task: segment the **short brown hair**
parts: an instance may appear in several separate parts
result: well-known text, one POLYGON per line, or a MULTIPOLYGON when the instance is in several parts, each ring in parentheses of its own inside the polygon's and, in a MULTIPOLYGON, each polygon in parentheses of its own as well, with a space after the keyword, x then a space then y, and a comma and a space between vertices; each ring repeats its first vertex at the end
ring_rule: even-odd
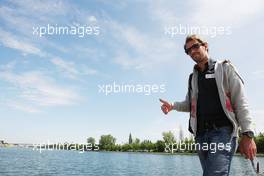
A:
POLYGON ((195 40, 202 44, 204 44, 208 42, 206 41, 199 36, 195 34, 190 34, 192 35, 188 35, 186 38, 184 46, 184 49, 186 49, 186 44, 190 41, 194 41, 192 40, 196 41, 195 40))

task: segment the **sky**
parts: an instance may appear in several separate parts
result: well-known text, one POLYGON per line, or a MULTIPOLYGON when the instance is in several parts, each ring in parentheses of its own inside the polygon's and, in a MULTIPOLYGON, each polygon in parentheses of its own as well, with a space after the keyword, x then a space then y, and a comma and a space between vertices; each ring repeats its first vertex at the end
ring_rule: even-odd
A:
POLYGON ((244 80, 246 92, 256 132, 263 132, 264 120, 263 88, 264 74, 264 55, 262 49, 263 34, 264 0, 236 0, 158 1, 143 0, 129 1, 96 1, 50 0, 44 1, 36 0, 0 0, 0 125, 0 139, 10 143, 80 142, 86 142, 87 137, 93 137, 98 141, 101 135, 112 134, 120 144, 128 142, 129 132, 133 138, 148 139, 155 141, 162 138, 162 132, 171 131, 178 137, 180 128, 184 131, 184 136, 189 137, 191 133, 187 132, 189 114, 173 111, 166 116, 160 111, 159 97, 171 102, 184 100, 187 91, 188 77, 195 63, 184 53, 183 47, 186 35, 196 32, 209 42, 209 56, 217 60, 229 59, 235 66, 244 80))

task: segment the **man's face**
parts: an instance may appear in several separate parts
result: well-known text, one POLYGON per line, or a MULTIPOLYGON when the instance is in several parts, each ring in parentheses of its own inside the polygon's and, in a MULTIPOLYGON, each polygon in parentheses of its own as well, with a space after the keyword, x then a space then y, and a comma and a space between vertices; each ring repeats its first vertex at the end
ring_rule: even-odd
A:
POLYGON ((203 45, 196 40, 192 40, 186 43, 186 50, 188 51, 188 55, 198 64, 205 61, 206 60, 208 60, 208 56, 207 47, 208 47, 207 43, 203 44, 203 45))

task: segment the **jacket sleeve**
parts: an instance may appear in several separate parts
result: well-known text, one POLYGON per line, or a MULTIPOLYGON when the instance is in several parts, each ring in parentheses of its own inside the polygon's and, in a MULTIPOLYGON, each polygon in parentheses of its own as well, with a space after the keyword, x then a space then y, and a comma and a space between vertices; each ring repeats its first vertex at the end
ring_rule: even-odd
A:
POLYGON ((180 102, 174 102, 173 107, 174 110, 184 112, 190 112, 190 107, 189 100, 188 91, 184 101, 180 102))
POLYGON ((249 110, 249 106, 248 101, 245 94, 244 86, 243 81, 239 75, 235 68, 231 63, 227 63, 226 66, 228 78, 230 95, 232 106, 234 110, 235 115, 238 122, 238 125, 241 127, 242 133, 248 131, 253 131, 252 124, 252 119, 249 110))

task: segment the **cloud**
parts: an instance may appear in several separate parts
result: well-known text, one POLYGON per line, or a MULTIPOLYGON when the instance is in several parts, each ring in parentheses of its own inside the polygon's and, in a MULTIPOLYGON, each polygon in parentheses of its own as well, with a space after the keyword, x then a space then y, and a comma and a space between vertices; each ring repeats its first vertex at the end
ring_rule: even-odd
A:
POLYGON ((26 15, 30 14, 28 13, 38 16, 46 15, 51 16, 64 15, 69 11, 71 10, 70 5, 66 1, 60 0, 48 0, 44 2, 40 0, 26 0, 22 2, 23 1, 17 0, 13 0, 9 2, 18 10, 18 13, 26 15))
POLYGON ((44 54, 41 50, 32 44, 28 42, 26 42, 22 39, 21 38, 19 39, 15 37, 15 35, 5 31, 0 28, 0 42, 6 47, 18 50, 22 52, 24 54, 33 54, 41 56, 45 55, 44 54))
POLYGON ((40 111, 39 109, 35 108, 34 107, 29 105, 22 102, 14 101, 9 101, 5 104, 8 106, 13 109, 19 110, 22 111, 29 113, 39 113, 40 111))
POLYGON ((34 20, 24 16, 17 13, 18 10, 7 6, 5 6, 4 5, 0 7, 0 17, 1 21, 5 24, 6 28, 9 28, 17 32, 18 33, 23 33, 24 35, 31 36, 32 34, 32 27, 34 23, 34 20))
POLYGON ((199 1, 191 2, 190 13, 191 13, 190 18, 189 17, 191 23, 203 25, 217 25, 215 24, 227 25, 232 26, 230 25, 238 24, 236 25, 244 24, 262 13, 264 9, 264 2, 261 0, 254 0, 250 1, 244 0, 231 0, 233 1, 227 0, 217 0, 213 1, 207 0, 201 0, 199 1))
POLYGON ((89 19, 88 20, 91 22, 97 22, 97 20, 95 16, 91 16, 87 18, 89 19))
POLYGON ((167 3, 164 3, 164 1, 158 0, 154 1, 150 1, 149 5, 148 3, 146 14, 147 12, 151 18, 161 26, 170 25, 177 23, 178 23, 181 21, 183 21, 182 16, 184 13, 181 12, 181 9, 183 9, 183 3, 178 1, 171 1, 167 3))
POLYGON ((95 75, 99 73, 97 70, 90 68, 86 67, 88 66, 82 65, 81 67, 81 71, 83 75, 95 75))
POLYGON ((111 7, 113 9, 118 10, 122 10, 129 6, 128 1, 121 1, 117 3, 116 2, 115 0, 107 0, 109 1, 101 0, 96 1, 103 4, 102 5, 109 7, 111 7))
POLYGON ((15 31, 16 34, 25 36, 29 39, 34 39, 35 35, 32 35, 33 31, 33 27, 49 24, 57 24, 59 20, 60 23, 68 21, 68 18, 63 18, 64 15, 71 11, 71 6, 65 2, 59 1, 58 0, 52 1, 38 1, 27 0, 22 2, 14 0, 16 1, 9 1, 9 3, 6 3, 0 7, 0 18, 4 25, 6 29, 9 29, 9 31, 15 31))
POLYGON ((0 66, 0 70, 6 70, 4 71, 13 70, 14 69, 17 63, 18 62, 14 60, 10 62, 4 65, 5 64, 1 64, 0 66))
POLYGON ((66 73, 67 73, 67 74, 69 77, 74 79, 75 78, 77 77, 75 76, 79 74, 79 71, 75 68, 75 64, 72 62, 67 62, 60 58, 54 58, 50 60, 52 61, 51 62, 55 65, 62 71, 66 73))
POLYGON ((58 67, 61 72, 64 73, 64 77, 65 76, 72 79, 76 79, 79 77, 77 76, 86 75, 94 75, 98 73, 97 70, 90 68, 84 65, 78 65, 75 63, 71 61, 66 61, 58 57, 56 57, 51 59, 51 62, 58 67))
POLYGON ((181 24, 204 25, 224 25, 243 24, 249 21, 258 16, 263 15, 264 3, 262 0, 254 0, 250 1, 244 0, 217 0, 213 1, 207 0, 191 1, 181 2, 171 1, 167 3, 157 0, 159 1, 151 2, 148 5, 148 9, 147 13, 151 14, 152 18, 160 24, 165 25, 183 23, 181 24), (183 9, 188 9, 184 12, 183 9))
POLYGON ((25 35, 32 34, 32 27, 38 25, 36 26, 51 24, 55 25, 56 24, 67 24, 69 25, 75 23, 96 23, 97 19, 95 15, 91 15, 91 12, 88 10, 81 10, 75 3, 71 3, 67 1, 59 0, 49 0, 45 1, 37 0, 26 0, 22 2, 18 0, 14 0, 7 3, 0 7, 0 18, 3 19, 9 28, 14 28, 21 32, 25 35))
POLYGON ((134 69, 142 71, 145 70, 149 70, 154 69, 158 67, 163 63, 169 62, 175 59, 176 55, 175 52, 170 52, 174 50, 179 47, 172 41, 168 39, 163 38, 162 35, 153 37, 150 32, 148 33, 141 31, 135 27, 127 25, 124 25, 113 20, 109 20, 104 23, 111 29, 113 36, 112 36, 115 43, 111 42, 111 47, 115 52, 115 56, 112 62, 119 64, 125 69, 134 69))
MULTIPOLYGON (((24 54, 32 53, 35 54, 39 54, 40 49, 36 47, 33 43, 37 44, 43 48, 49 48, 56 49, 60 52, 66 53, 69 49, 59 43, 44 36, 40 38, 39 36, 33 35, 34 28, 41 26, 45 26, 48 24, 60 24, 71 25, 75 19, 83 19, 80 17, 85 17, 92 22, 96 22, 96 16, 90 16, 88 17, 77 9, 74 4, 70 4, 66 1, 57 0, 53 1, 49 0, 44 2, 42 1, 27 0, 22 2, 16 0, 14 1, 9 1, 8 3, 4 3, 0 8, 0 18, 4 29, 0 29, 1 34, 3 32, 5 33, 0 36, 2 39, 2 43, 7 47, 20 50, 24 52, 24 54), (73 16, 64 16, 67 14, 71 14, 73 16)), ((85 22, 87 21, 85 18, 85 22)))
MULTIPOLYGON (((15 36, 14 35, 15 32, 17 39, 15 40, 24 41, 24 39, 22 40, 22 36, 28 40, 26 41, 33 41, 37 43, 43 47, 50 47, 48 48, 56 49, 61 52, 65 53, 69 50, 63 46, 62 46, 49 40, 44 36, 40 38, 39 36, 33 35, 33 27, 37 27, 41 24, 55 24, 57 23, 53 20, 57 18, 53 18, 46 14, 44 19, 40 14, 42 9, 37 13, 32 11, 32 9, 26 9, 29 7, 25 4, 21 4, 25 6, 19 6, 19 8, 10 7, 8 6, 4 6, 0 7, 0 18, 4 22, 6 31, 8 29, 10 30, 8 30, 11 36, 15 36), (10 31, 14 31, 12 35, 10 31)), ((11 2, 14 3, 16 7, 16 2, 11 2)), ((35 2, 30 2, 33 3, 35 2)), ((52 5, 47 5, 50 6, 52 5)))
MULTIPOLYGON (((55 82, 55 80, 38 71, 34 71, 17 74, 10 71, 2 71, 0 74, 0 79, 7 82, 11 84, 16 88, 18 92, 18 96, 14 98, 17 98, 12 102, 15 102, 20 99, 25 102, 27 101, 32 103, 37 108, 49 107, 58 106, 62 106, 78 104, 81 100, 80 96, 76 93, 77 91, 73 89, 66 88, 62 86, 55 82)), ((29 107, 21 104, 13 104, 12 108, 13 107, 17 109, 29 109, 29 107)), ((38 110, 32 110, 33 112, 38 110)), ((7 104, 10 106, 10 103, 7 104)))

